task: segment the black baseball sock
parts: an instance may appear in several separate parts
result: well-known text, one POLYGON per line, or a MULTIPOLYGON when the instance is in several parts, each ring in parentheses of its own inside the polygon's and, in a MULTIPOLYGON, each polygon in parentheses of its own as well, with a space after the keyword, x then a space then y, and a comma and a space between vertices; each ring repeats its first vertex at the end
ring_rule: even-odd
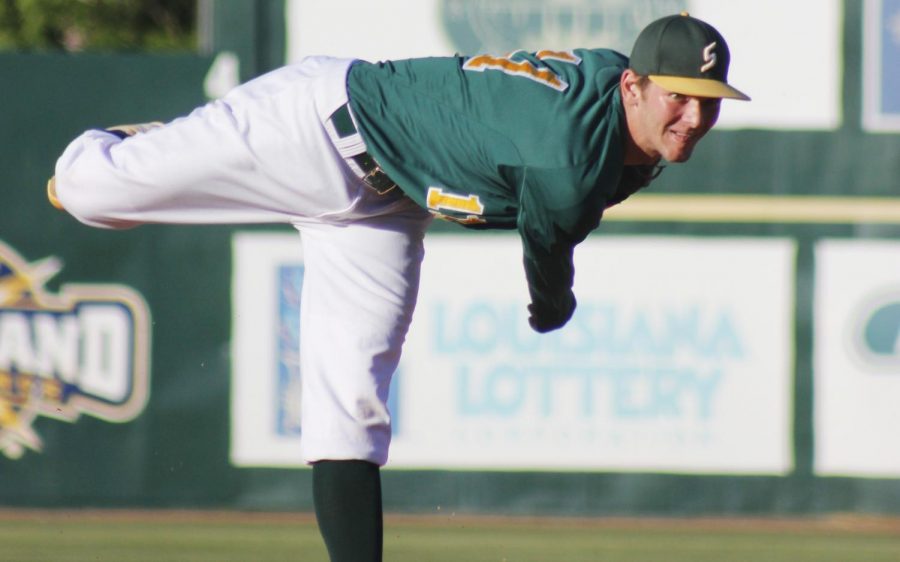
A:
POLYGON ((347 461, 321 461, 313 464, 313 498, 318 525, 332 562, 381 562, 383 542, 382 500, 379 466, 366 461, 351 460, 347 461))

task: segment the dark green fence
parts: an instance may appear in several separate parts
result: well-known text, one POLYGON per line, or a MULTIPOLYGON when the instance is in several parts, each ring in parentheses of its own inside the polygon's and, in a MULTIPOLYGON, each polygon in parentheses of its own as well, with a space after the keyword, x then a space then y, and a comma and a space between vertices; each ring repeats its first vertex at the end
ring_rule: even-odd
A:
MULTIPOLYGON (((0 54, 0 135, 5 154, 0 161, 0 239, 30 264, 51 255, 63 260, 63 269, 45 285, 50 293, 69 283, 113 283, 129 286, 142 295, 150 307, 152 340, 150 399, 142 415, 127 423, 112 423, 84 414, 73 424, 41 415, 32 426, 44 443, 41 452, 27 451, 17 459, 0 457, 0 504, 12 506, 125 506, 275 509, 310 509, 311 501, 308 470, 239 469, 228 464, 229 426, 231 228, 150 226, 120 233, 88 229, 45 203, 44 184, 60 151, 80 130, 111 124, 173 118, 205 101, 202 84, 211 56, 75 55, 0 54)), ((803 514, 833 511, 900 512, 900 480, 815 477, 814 472, 812 342, 813 244, 822 237, 898 239, 900 223, 704 223, 662 219, 654 221, 609 221, 598 234, 679 234, 727 236, 791 237, 798 242, 794 424, 794 472, 784 477, 673 475, 668 474, 417 471, 384 471, 386 508, 398 510, 586 514, 803 514)), ((845 20, 844 125, 833 132, 714 131, 689 165, 672 167, 653 187, 651 193, 742 194, 772 196, 772 206, 784 195, 896 198, 900 173, 900 134, 865 134, 860 127, 860 2, 849 2, 845 20)))

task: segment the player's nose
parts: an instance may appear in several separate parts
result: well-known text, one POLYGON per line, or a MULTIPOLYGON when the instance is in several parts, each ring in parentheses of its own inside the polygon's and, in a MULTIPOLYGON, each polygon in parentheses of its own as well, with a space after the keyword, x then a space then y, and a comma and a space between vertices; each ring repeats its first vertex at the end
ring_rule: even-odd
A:
POLYGON ((693 129, 697 129, 701 127, 703 123, 703 113, 700 99, 692 96, 684 106, 682 117, 683 122, 693 129))

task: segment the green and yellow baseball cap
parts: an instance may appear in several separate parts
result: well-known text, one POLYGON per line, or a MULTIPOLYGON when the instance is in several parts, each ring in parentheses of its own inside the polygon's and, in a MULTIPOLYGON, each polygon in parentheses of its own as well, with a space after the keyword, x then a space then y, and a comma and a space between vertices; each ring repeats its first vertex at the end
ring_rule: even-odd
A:
POLYGON ((650 80, 668 91, 691 96, 751 100, 748 96, 727 83, 727 75, 730 62, 730 52, 724 37, 710 24, 682 12, 678 15, 668 16, 655 21, 642 30, 635 42, 630 58, 630 66, 637 74, 648 76, 650 80))

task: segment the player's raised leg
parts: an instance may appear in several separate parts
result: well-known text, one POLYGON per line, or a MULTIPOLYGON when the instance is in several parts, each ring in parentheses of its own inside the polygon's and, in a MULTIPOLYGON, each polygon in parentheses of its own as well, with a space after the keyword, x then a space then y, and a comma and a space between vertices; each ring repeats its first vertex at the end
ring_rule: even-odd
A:
POLYGON ((357 179, 338 154, 322 125, 328 111, 321 108, 345 102, 344 79, 349 62, 335 59, 314 60, 282 68, 243 85, 227 95, 169 123, 130 135, 89 129, 69 144, 56 164, 55 177, 47 193, 53 203, 91 226, 125 228, 145 223, 220 224, 287 222, 298 217, 320 217, 343 212, 354 203, 357 179))

